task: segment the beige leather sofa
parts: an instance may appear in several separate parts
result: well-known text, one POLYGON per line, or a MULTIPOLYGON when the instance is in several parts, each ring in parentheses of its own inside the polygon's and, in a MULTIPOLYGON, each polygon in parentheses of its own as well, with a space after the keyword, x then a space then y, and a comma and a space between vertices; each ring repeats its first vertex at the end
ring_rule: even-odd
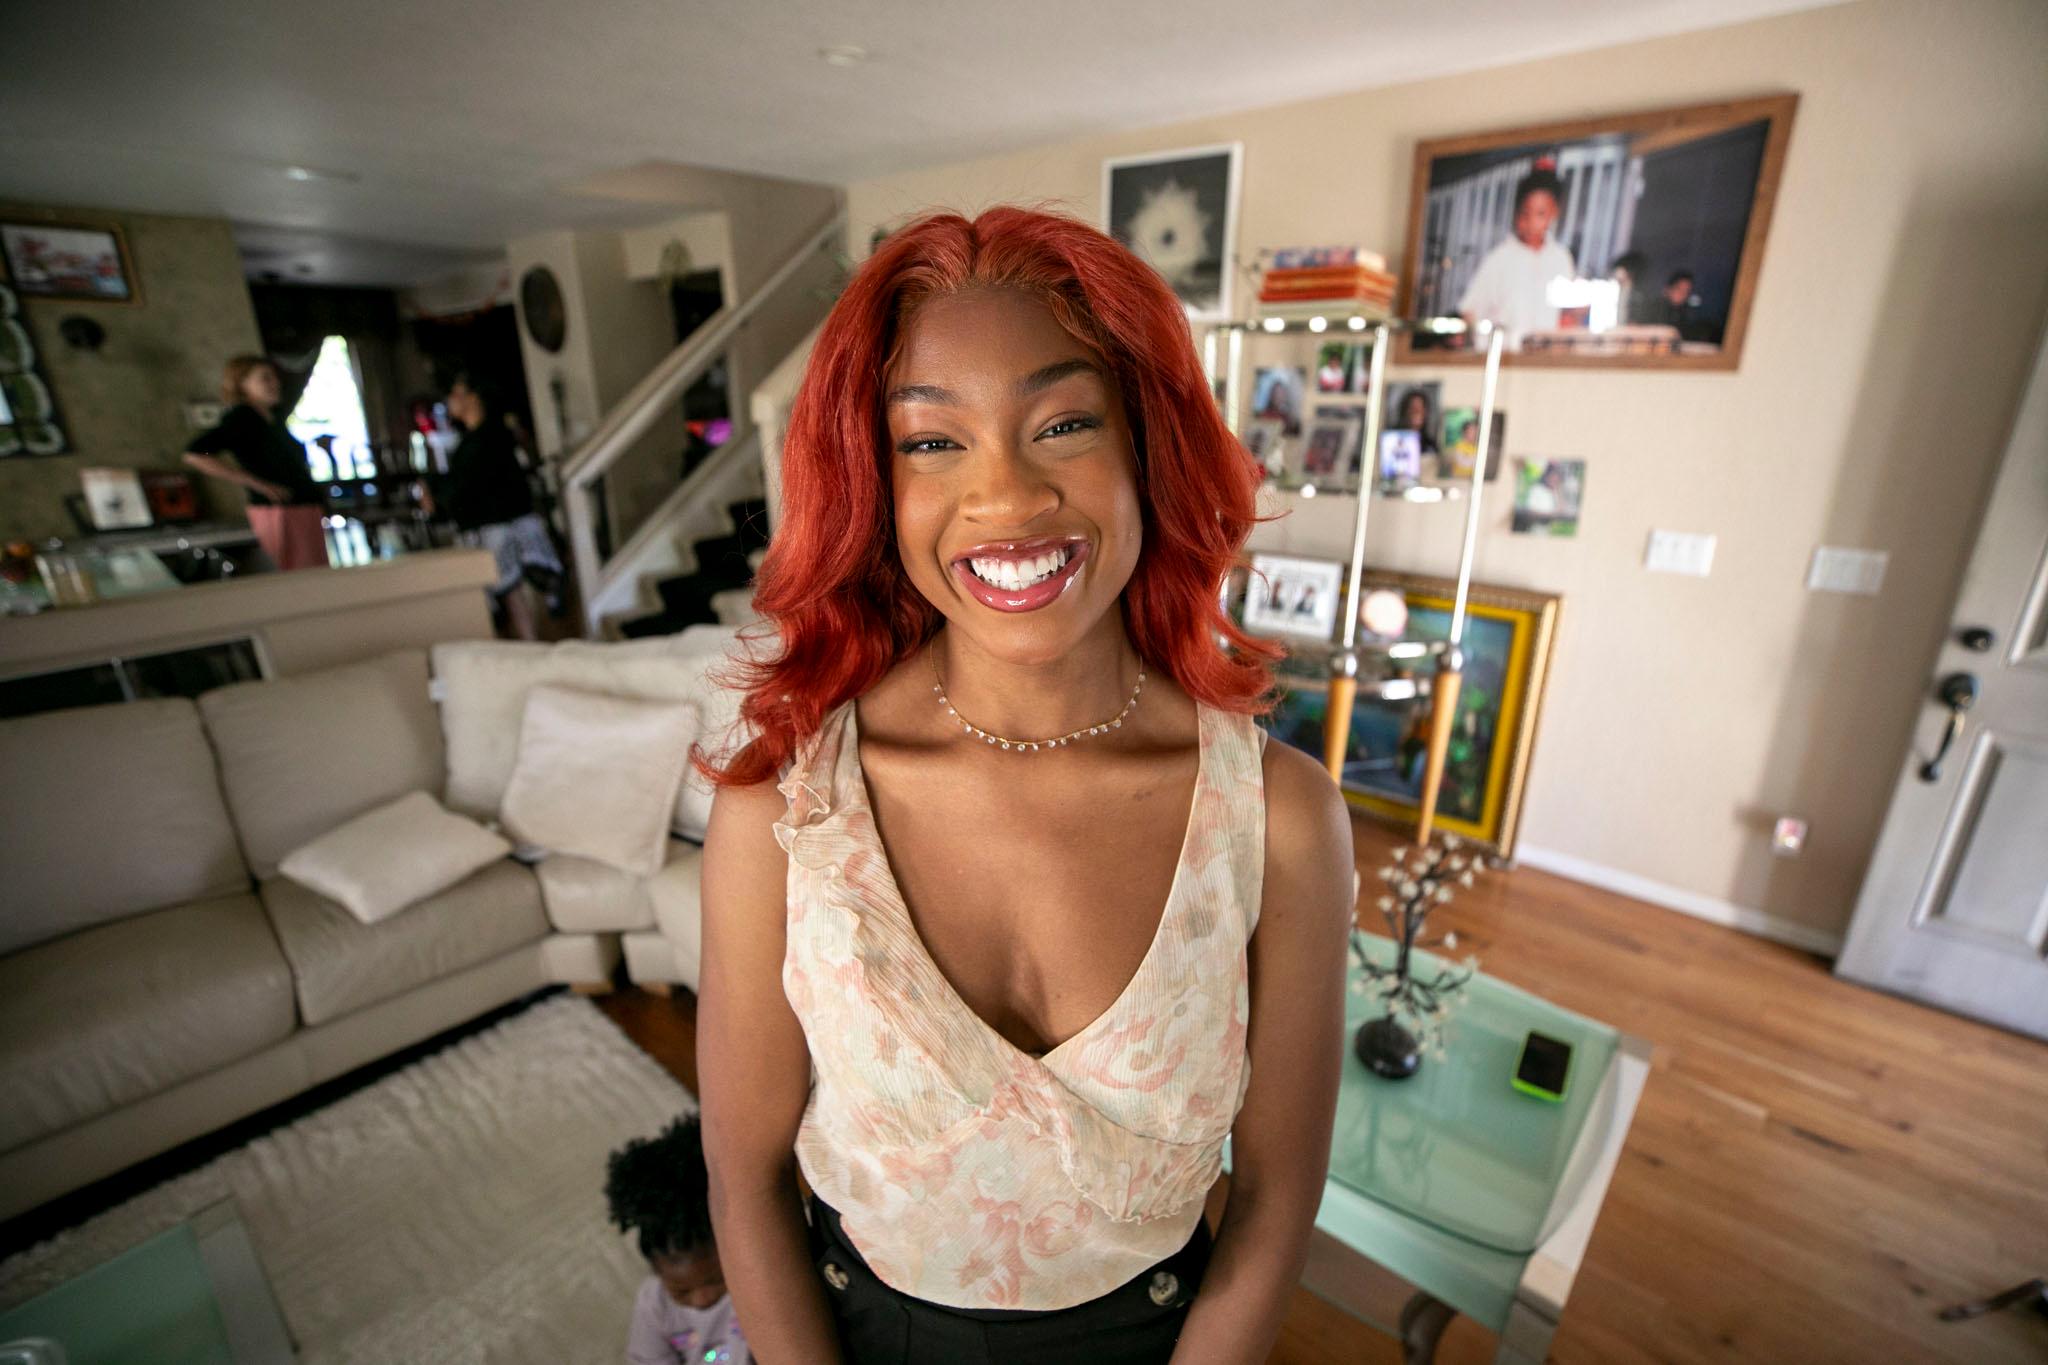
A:
MULTIPOLYGON (((440 794, 445 777, 441 724, 430 695, 427 652, 410 649, 357 665, 217 690, 200 698, 84 708, 0 722, 0 1217, 4 1219, 550 984, 608 982, 621 950, 614 935, 548 919, 537 872, 508 858, 374 926, 277 874, 280 858, 303 842, 414 789, 440 794)), ((566 883, 571 868, 545 874, 566 883)))

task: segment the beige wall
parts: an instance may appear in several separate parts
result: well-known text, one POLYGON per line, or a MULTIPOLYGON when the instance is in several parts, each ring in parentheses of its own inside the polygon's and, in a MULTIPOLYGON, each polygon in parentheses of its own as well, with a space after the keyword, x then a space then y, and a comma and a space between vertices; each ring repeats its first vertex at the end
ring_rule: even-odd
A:
MULTIPOLYGON (((193 399, 216 399, 222 364, 232 354, 260 351, 260 337, 231 231, 225 220, 133 214, 0 203, 0 216, 10 221, 59 221, 119 225, 125 236, 142 299, 137 305, 23 298, 27 324, 71 442, 67 454, 0 459, 0 540, 73 535, 76 529, 62 506, 62 495, 80 491, 78 469, 92 465, 177 467, 183 446, 192 435, 183 407, 193 399), (75 314, 91 317, 104 327, 107 341, 97 353, 71 350, 58 335, 59 320, 75 314)), ((222 515, 239 515, 240 500, 231 490, 203 489, 222 515)))
MULTIPOLYGON (((2048 255, 2048 8, 2036 0, 1863 1, 1799 15, 1484 72, 1080 141, 850 186, 850 249, 863 256, 871 226, 928 205, 975 206, 1051 198, 1095 218, 1103 157, 1234 139, 1245 144, 1239 248, 1358 240, 1397 256, 1403 245, 1412 154, 1417 139, 1589 115, 1791 90, 1802 96, 1739 373, 1511 371, 1503 379, 1509 454, 1587 459, 1585 510, 1577 540, 1513 537, 1496 501, 1477 555, 1480 580, 1563 592, 1567 603, 1522 826, 1525 847, 1646 879, 1706 909, 1760 911, 1826 938, 1845 924, 1909 736, 1929 737, 1935 717, 1918 701, 2043 322, 2048 255), (1809 594, 1801 584, 1817 543, 1888 550, 1891 568, 1878 597, 1809 594), (1719 536, 1711 578, 1646 574, 1640 559, 1653 526, 1719 536), (1770 819, 1781 811, 1811 820, 1811 842, 1797 861, 1769 855, 1770 819)), ((1374 563, 1422 573, 1454 572, 1458 531, 1434 509, 1375 510, 1374 563)), ((1325 498, 1259 538, 1339 558, 1349 544, 1346 511, 1325 498)), ((1477 374, 1415 367, 1403 375, 1444 380, 1446 402, 1476 402, 1477 374)))

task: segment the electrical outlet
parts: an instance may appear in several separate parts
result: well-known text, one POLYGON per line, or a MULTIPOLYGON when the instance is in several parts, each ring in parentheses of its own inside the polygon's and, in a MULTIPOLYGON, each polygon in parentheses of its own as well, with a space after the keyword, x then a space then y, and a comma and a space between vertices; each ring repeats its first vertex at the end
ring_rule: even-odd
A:
POLYGON ((1651 530, 1643 564, 1649 571, 1704 577, 1710 574, 1717 539, 1714 535, 1658 530, 1651 530))
POLYGON ((1806 582, 1810 590, 1875 596, 1880 590, 1888 562, 1888 553, 1819 545, 1814 552, 1806 582))

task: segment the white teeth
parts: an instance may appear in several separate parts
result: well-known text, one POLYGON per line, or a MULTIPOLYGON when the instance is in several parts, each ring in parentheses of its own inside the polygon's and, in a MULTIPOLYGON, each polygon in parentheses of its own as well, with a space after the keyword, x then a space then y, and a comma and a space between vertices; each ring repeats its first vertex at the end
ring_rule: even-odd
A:
POLYGON ((1062 548, 1024 560, 1011 560, 992 557, 974 558, 969 561, 972 571, 985 582, 1004 589, 1015 590, 1031 586, 1043 581, 1062 569, 1071 556, 1071 550, 1062 548))

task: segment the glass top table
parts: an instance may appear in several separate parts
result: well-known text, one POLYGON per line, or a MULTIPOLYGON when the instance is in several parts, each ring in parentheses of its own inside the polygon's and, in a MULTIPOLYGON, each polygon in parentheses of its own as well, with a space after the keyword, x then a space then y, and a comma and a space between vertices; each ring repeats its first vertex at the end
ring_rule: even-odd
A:
POLYGON ((294 1348, 268 1282, 232 1200, 224 1200, 110 1260, 0 1316, 0 1360, 69 1365, 125 1365, 142 1360, 157 1365, 282 1365, 295 1359, 294 1348), (37 1343, 55 1342, 63 1354, 35 1349, 37 1343))
MULTIPOLYGON (((1330 1162, 1303 1284, 1356 1316, 1405 1336, 1413 1359, 1425 1359, 1453 1309, 1501 1335, 1500 1361, 1539 1361, 1555 1328, 1609 1185, 1649 1068, 1647 1044, 1481 973, 1476 974, 1449 1015, 1444 1057, 1429 1056, 1412 1078, 1388 1081, 1366 1070, 1351 1048, 1356 1029, 1384 1008, 1371 995, 1347 994, 1343 1060, 1330 1162), (1565 1098, 1555 1103, 1518 1092, 1509 1084, 1531 1029, 1562 1039, 1574 1049, 1565 1098), (1416 1327, 1432 1313, 1440 1314, 1432 1331, 1416 1327), (1388 1278, 1398 1282, 1399 1295, 1389 1299, 1388 1278)), ((1368 934, 1365 946, 1376 962, 1392 961, 1392 941, 1368 934)), ((1418 949, 1415 964, 1427 976, 1442 963, 1418 949)))
MULTIPOLYGON (((1560 1213, 1553 1204, 1569 1158, 1619 1041, 1617 1031, 1484 975, 1475 975, 1449 1014, 1443 1059, 1429 1058, 1412 1078, 1393 1081, 1380 1078, 1349 1056, 1340 1088, 1329 1179, 1485 1248, 1524 1256, 1536 1250, 1560 1213), (1573 1049, 1565 1099, 1553 1103, 1515 1090, 1510 1083, 1531 1030, 1561 1039, 1573 1049)), ((1354 993, 1347 996, 1346 1037, 1382 1011, 1376 999, 1354 993)), ((1374 935, 1366 943, 1376 962, 1392 962, 1394 944, 1374 935)), ((1430 954, 1414 954, 1423 980, 1442 968, 1430 954)))

